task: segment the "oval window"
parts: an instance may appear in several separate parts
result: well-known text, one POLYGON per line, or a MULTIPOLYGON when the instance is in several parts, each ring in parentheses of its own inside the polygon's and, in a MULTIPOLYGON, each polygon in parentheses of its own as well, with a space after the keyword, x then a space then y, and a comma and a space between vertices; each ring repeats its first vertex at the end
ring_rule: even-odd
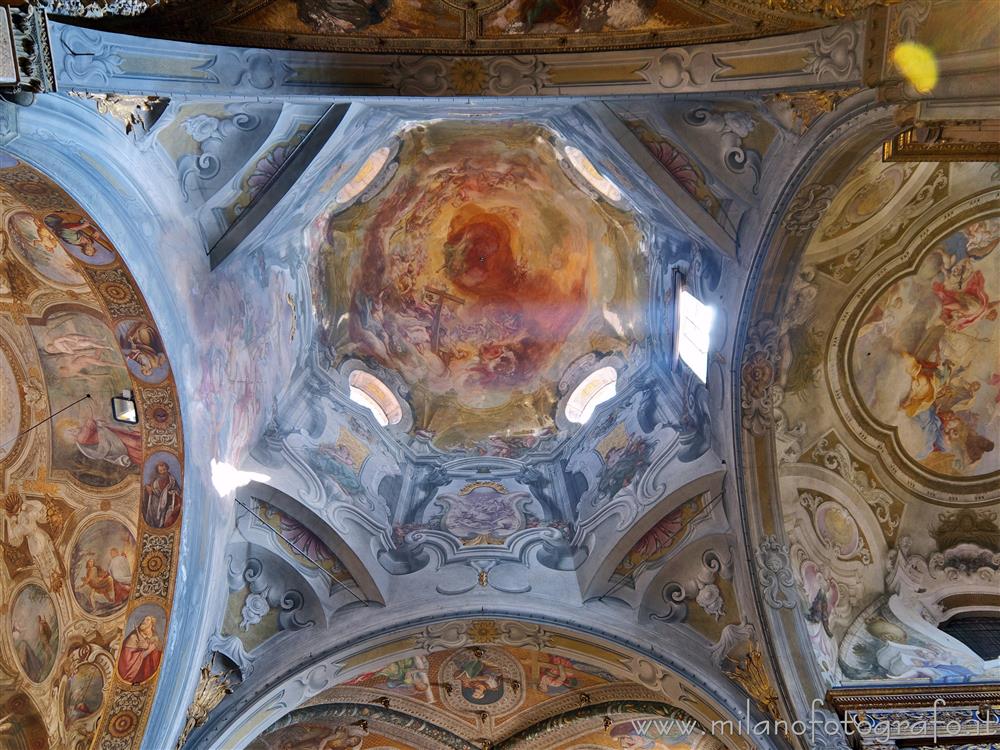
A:
POLYGON ((386 384, 376 377, 361 370, 354 370, 349 377, 349 395, 351 400, 369 410, 380 425, 385 426, 398 423, 402 417, 402 411, 398 400, 386 384))
POLYGON ((569 146, 564 150, 569 161, 579 174, 598 192, 612 202, 617 202, 621 200, 623 195, 620 189, 606 177, 598 171, 591 161, 577 148, 569 146))
POLYGON ((337 193, 334 200, 338 203, 343 204, 352 200, 366 189, 380 172, 388 160, 390 153, 389 147, 383 146, 372 153, 347 183, 337 193))
POLYGON ((579 383, 570 396, 566 404, 565 413, 568 420, 578 424, 584 424, 590 419, 597 406, 613 398, 616 394, 617 372, 613 367, 608 366, 599 369, 590 374, 579 383))

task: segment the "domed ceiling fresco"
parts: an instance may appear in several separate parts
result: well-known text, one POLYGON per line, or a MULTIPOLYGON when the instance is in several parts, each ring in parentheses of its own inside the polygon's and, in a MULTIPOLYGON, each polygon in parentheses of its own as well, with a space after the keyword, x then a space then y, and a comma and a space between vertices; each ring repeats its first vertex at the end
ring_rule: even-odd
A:
POLYGON ((769 286, 744 359, 744 427, 751 436, 773 429, 777 479, 788 550, 772 545, 766 555, 788 555, 796 577, 797 599, 824 683, 835 685, 878 679, 930 682, 991 681, 1000 677, 1000 660, 978 653, 946 631, 951 618, 991 609, 1000 579, 1000 538, 996 534, 1000 495, 1000 315, 1000 218, 995 165, 978 163, 885 163, 873 153, 835 189, 813 185, 784 220, 787 234, 810 237, 784 292, 769 286), (764 398, 775 406, 772 426, 757 408, 764 398))
POLYGON ((165 645, 182 508, 182 448, 177 402, 170 366, 156 327, 135 284, 106 235, 58 187, 28 165, 3 154, 0 158, 0 486, 3 495, 0 510, 0 593, 5 604, 0 622, 0 735, 5 746, 35 750, 88 748, 99 737, 129 738, 142 733, 165 645), (125 390, 135 392, 142 428, 113 420, 110 399, 125 390))
POLYGON ((606 183, 611 200, 594 192, 564 154, 555 134, 539 126, 513 125, 501 129, 452 123, 411 126, 392 142, 393 155, 363 199, 335 205, 327 220, 316 291, 322 342, 336 367, 352 356, 399 373, 407 385, 415 433, 432 438, 438 448, 484 444, 494 437, 535 439, 554 430, 559 380, 574 361, 591 352, 623 354, 642 338, 647 282, 642 234, 613 184, 606 183))

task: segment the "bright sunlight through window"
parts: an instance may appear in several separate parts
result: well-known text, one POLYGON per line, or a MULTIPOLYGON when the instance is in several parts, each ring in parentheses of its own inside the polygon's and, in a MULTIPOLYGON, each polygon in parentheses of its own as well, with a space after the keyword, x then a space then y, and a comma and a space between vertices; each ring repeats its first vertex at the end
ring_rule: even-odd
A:
POLYGON ((590 419, 596 407, 614 397, 616 393, 617 371, 612 367, 608 366, 596 370, 581 381, 570 396, 567 402, 565 412, 568 420, 578 424, 584 424, 590 419))
POLYGON ((349 394, 352 401, 368 409, 380 425, 385 426, 398 423, 402 417, 402 411, 398 401, 386 384, 374 376, 361 370, 356 370, 350 373, 349 382, 349 394))
POLYGON ((685 289, 682 289, 679 296, 677 351, 678 355, 704 383, 707 379, 707 369, 711 327, 714 319, 714 309, 704 304, 685 289))

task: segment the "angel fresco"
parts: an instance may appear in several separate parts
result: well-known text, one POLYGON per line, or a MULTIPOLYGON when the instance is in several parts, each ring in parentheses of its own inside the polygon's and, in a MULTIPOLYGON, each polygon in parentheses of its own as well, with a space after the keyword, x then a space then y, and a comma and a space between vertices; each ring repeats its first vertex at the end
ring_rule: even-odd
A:
POLYGON ((587 673, 606 681, 613 682, 615 678, 608 673, 595 667, 560 656, 551 654, 540 654, 539 659, 540 665, 539 669, 538 690, 546 695, 556 695, 576 689, 582 683, 578 673, 587 673))
POLYGON ((424 656, 419 655, 395 661, 378 671, 363 674, 347 683, 349 685, 379 685, 384 684, 387 688, 419 697, 429 703, 435 703, 435 698, 428 673, 430 667, 428 659, 424 656))
POLYGON ((26 211, 20 211, 11 215, 8 221, 8 226, 12 247, 28 266, 46 279, 59 284, 78 286, 86 282, 76 269, 75 263, 64 250, 49 228, 41 219, 26 211))
POLYGON ((49 214, 44 221, 45 226, 62 242, 64 247, 72 253, 82 255, 81 259, 102 264, 108 262, 107 256, 113 256, 110 242, 99 229, 87 218, 81 215, 64 212, 49 214))
POLYGON ((967 476, 988 473, 1000 467, 995 438, 1000 422, 1000 362, 997 358, 1000 311, 1000 288, 997 284, 1000 255, 995 251, 1000 238, 1000 218, 973 222, 956 229, 929 250, 915 273, 902 278, 877 297, 856 331, 855 374, 862 396, 877 419, 895 427, 907 452, 927 468, 948 475, 967 476), (909 384, 902 391, 893 388, 893 382, 909 384))

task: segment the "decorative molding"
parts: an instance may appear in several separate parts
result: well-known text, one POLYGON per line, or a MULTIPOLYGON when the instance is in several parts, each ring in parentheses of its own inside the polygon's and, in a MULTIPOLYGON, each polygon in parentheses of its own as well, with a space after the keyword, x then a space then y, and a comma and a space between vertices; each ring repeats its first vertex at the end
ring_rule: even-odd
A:
POLYGON ((841 102, 859 92, 861 88, 848 88, 850 89, 831 90, 815 89, 806 91, 780 92, 764 97, 764 101, 786 108, 790 113, 795 131, 800 135, 804 134, 813 124, 819 118, 834 111, 841 102))
POLYGON ((145 132, 149 130, 163 112, 169 100, 154 96, 132 96, 116 94, 103 94, 87 92, 70 92, 72 95, 95 102, 97 111, 119 121, 123 127, 125 134, 131 134, 138 128, 145 132))
POLYGON ((740 375, 740 391, 743 428, 755 436, 763 436, 774 424, 774 407, 780 403, 781 397, 780 387, 775 384, 780 356, 779 344, 780 334, 778 326, 769 317, 759 320, 749 331, 743 354, 740 375))
POLYGON ((791 569, 789 547, 778 541, 774 535, 764 537, 756 552, 757 568, 757 580, 762 589, 762 595, 766 604, 775 609, 794 608, 798 601, 793 573, 791 569))
POLYGON ((175 747, 180 750, 183 746, 194 729, 204 724, 210 712, 217 707, 225 697, 233 692, 233 686, 230 681, 231 671, 220 674, 213 671, 212 663, 210 661, 201 668, 199 680, 191 703, 187 710, 185 723, 175 747))
POLYGON ((843 86, 859 83, 861 74, 855 49, 861 47, 863 31, 858 21, 836 27, 735 43, 718 43, 680 47, 593 52, 475 56, 313 52, 195 44, 126 36, 53 23, 54 60, 61 91, 95 91, 130 94, 154 91, 166 97, 194 96, 226 98, 241 96, 275 100, 303 97, 358 95, 409 96, 561 96, 603 94, 708 93, 813 88, 819 85, 843 86), (165 57, 175 62, 167 68, 150 64, 165 57))
POLYGON ((31 97, 24 101, 15 95, 50 92, 56 89, 50 43, 45 16, 42 10, 30 4, 16 6, 3 6, 0 10, 0 91, 14 95, 17 103, 30 103, 31 97))
POLYGON ((687 600, 693 599, 707 614, 717 621, 725 615, 725 601, 715 579, 720 576, 724 579, 731 580, 733 575, 732 548, 721 554, 713 549, 706 550, 702 555, 702 567, 695 577, 684 584, 674 581, 667 583, 662 590, 662 599, 668 605, 662 614, 650 613, 652 619, 667 622, 681 622, 687 618, 687 600))
POLYGON ((828 185, 812 184, 803 187, 788 206, 781 224, 789 234, 796 236, 810 233, 822 220, 830 206, 837 191, 837 185, 828 185))
POLYGON ((779 699, 764 662, 763 656, 758 645, 754 641, 745 655, 734 660, 734 666, 724 670, 724 673, 742 687, 773 720, 780 721, 779 699))
POLYGON ((889 162, 1000 162, 1000 121, 983 122, 937 123, 930 122, 908 128, 883 143, 883 160, 889 162))

